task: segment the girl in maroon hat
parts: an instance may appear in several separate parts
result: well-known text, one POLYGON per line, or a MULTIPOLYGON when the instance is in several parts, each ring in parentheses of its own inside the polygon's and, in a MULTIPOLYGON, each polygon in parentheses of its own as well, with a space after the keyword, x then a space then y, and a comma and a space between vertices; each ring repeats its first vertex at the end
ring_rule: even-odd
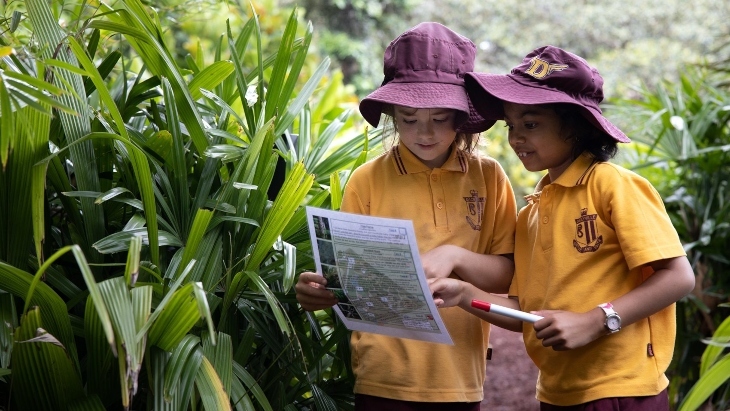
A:
POLYGON ((675 337, 675 303, 694 288, 694 275, 683 248, 658 193, 647 180, 626 169, 607 161, 617 153, 617 143, 631 141, 602 114, 599 104, 603 98, 601 75, 580 57, 551 45, 531 51, 520 65, 506 75, 468 73, 465 84, 477 110, 487 117, 504 119, 509 131, 509 143, 527 170, 547 172, 518 214, 515 245, 515 275, 507 298, 491 295, 464 282, 440 278, 430 284, 437 306, 459 306, 500 327, 523 332, 527 352, 539 369, 536 398, 541 402, 541 410, 599 411, 616 410, 628 411, 669 410, 665 371, 671 360, 675 337), (500 315, 488 303, 533 313, 508 316, 500 315), (472 307, 473 299, 485 300, 482 310, 472 307))
MULTIPOLYGON (((429 278, 458 277, 490 292, 506 293, 512 277, 516 202, 508 179, 498 162, 472 153, 479 133, 494 124, 495 120, 485 120, 472 110, 464 85, 464 74, 473 70, 476 47, 470 40, 437 23, 423 23, 407 31, 391 42, 384 53, 384 83, 360 103, 360 112, 371 125, 377 126, 383 114, 393 123, 399 142, 385 153, 360 167, 352 175, 345 190, 341 211, 412 220, 416 234, 424 270, 429 278)), ((355 375, 355 410, 479 410, 483 394, 490 325, 456 307, 440 313, 455 345, 439 344, 354 331, 351 338, 352 366, 355 375)), ((317 273, 302 273, 296 286, 297 298, 304 310, 324 309, 338 303, 332 291, 325 289, 326 279, 317 273)))

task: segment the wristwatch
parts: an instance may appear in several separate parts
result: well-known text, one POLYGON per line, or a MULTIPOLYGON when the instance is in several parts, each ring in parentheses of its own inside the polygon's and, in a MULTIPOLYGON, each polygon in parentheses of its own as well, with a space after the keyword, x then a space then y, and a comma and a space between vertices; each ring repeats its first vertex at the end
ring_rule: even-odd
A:
POLYGON ((609 334, 617 333, 621 328, 621 319, 619 315, 614 311, 613 306, 610 302, 597 305, 605 312, 605 319, 604 324, 609 334))

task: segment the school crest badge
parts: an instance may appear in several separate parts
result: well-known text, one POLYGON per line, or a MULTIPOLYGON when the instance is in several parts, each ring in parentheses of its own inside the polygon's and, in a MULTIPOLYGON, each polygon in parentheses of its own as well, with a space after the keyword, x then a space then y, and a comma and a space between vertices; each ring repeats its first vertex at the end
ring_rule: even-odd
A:
POLYGON ((575 237, 573 241, 573 245, 579 253, 594 252, 598 250, 603 241, 602 235, 598 233, 596 224, 597 214, 588 214, 586 208, 582 208, 580 214, 580 218, 575 219, 576 227, 575 237))
POLYGON ((484 209, 485 197, 479 197, 477 190, 470 190, 471 197, 463 197, 467 204, 467 213, 466 219, 467 223, 471 226, 473 230, 480 231, 481 229, 482 217, 484 209))

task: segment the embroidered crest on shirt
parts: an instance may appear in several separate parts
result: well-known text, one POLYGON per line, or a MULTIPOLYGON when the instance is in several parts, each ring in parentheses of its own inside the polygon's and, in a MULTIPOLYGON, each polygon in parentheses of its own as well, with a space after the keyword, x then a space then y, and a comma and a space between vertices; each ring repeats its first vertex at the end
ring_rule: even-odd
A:
POLYGON ((470 190, 471 197, 463 197, 467 204, 468 215, 466 216, 466 220, 473 230, 481 231, 481 227, 483 211, 484 209, 485 197, 479 197, 477 190, 470 190))
POLYGON ((593 252, 597 251, 600 246, 603 242, 602 235, 598 234, 596 224, 597 214, 587 214, 587 208, 582 208, 580 214, 581 214, 579 218, 575 219, 576 225, 576 231, 573 245, 579 253, 593 252))

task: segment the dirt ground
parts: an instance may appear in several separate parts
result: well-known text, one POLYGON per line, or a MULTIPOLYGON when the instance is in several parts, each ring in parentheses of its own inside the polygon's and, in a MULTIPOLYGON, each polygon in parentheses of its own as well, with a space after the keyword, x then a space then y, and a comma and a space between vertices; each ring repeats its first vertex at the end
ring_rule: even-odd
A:
POLYGON ((526 353, 522 339, 522 334, 509 331, 493 326, 491 330, 490 342, 492 350, 492 358, 487 364, 487 376, 484 388, 484 400, 481 406, 481 411, 534 411, 539 410, 539 404, 535 397, 535 384, 538 371, 526 353))

